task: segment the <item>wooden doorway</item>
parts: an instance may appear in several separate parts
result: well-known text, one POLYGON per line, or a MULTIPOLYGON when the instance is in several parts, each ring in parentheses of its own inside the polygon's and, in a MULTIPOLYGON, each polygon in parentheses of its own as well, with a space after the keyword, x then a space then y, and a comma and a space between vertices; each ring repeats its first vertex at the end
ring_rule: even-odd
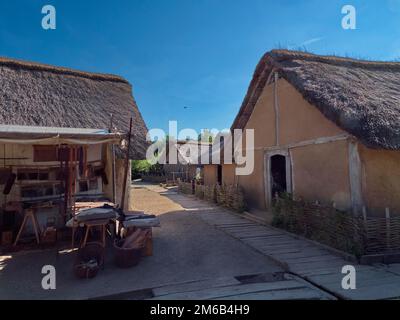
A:
POLYGON ((289 150, 277 150, 275 151, 267 152, 264 156, 265 163, 264 178, 266 206, 268 207, 272 205, 272 201, 277 194, 279 195, 285 193, 293 193, 292 178, 292 171, 291 156, 289 150))
POLYGON ((218 185, 222 185, 222 165, 218 165, 217 168, 217 181, 218 185))
POLYGON ((282 155, 275 155, 270 158, 270 166, 271 188, 271 197, 274 198, 288 192, 287 183, 286 161, 286 157, 282 155))

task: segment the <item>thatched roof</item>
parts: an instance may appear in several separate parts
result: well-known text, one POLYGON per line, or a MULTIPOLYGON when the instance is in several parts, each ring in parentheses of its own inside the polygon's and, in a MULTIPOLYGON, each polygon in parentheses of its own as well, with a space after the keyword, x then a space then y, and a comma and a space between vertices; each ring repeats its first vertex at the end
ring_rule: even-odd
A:
POLYGON ((20 125, 50 127, 89 128, 110 129, 111 113, 113 117, 113 124, 115 129, 123 133, 127 133, 131 115, 134 121, 131 158, 138 159, 145 158, 147 128, 140 113, 133 97, 131 85, 124 79, 119 76, 84 72, 58 67, 40 64, 0 58, 0 124, 9 125, 20 125))
POLYGON ((244 128, 264 87, 272 70, 276 71, 299 91, 307 101, 316 107, 329 119, 341 128, 358 138, 362 143, 371 148, 399 150, 400 146, 400 63, 363 61, 329 56, 320 56, 306 53, 283 50, 274 50, 265 54, 258 65, 246 96, 232 128, 244 128))

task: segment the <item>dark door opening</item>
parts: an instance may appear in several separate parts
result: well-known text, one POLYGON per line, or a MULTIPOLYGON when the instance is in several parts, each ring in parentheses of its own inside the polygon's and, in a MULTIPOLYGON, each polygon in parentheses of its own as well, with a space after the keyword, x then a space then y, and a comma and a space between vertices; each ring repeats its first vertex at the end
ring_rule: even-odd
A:
POLYGON ((222 165, 218 165, 217 168, 217 183, 220 185, 222 185, 222 165))
POLYGON ((271 173, 270 171, 271 181, 271 194, 272 198, 276 198, 276 195, 280 196, 283 193, 287 193, 287 182, 286 161, 286 157, 281 155, 276 155, 271 157, 270 162, 270 167, 271 173))

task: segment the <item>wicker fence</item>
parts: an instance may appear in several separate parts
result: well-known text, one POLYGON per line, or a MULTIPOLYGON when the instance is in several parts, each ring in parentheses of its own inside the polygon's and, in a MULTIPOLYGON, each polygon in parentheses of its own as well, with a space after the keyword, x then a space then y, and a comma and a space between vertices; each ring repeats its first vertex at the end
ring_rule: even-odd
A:
POLYGON ((235 185, 215 185, 215 197, 217 204, 231 209, 242 213, 245 209, 245 204, 244 195, 240 187, 235 185))
POLYGON ((192 183, 180 182, 178 182, 178 192, 185 194, 193 194, 193 188, 192 183))
POLYGON ((356 255, 358 257, 369 254, 378 254, 400 252, 400 218, 368 218, 358 217, 348 212, 343 212, 331 207, 303 201, 294 201, 289 196, 275 200, 273 210, 274 216, 273 225, 327 245, 340 250, 356 255))
POLYGON ((366 249, 367 253, 377 253, 388 252, 386 253, 400 252, 400 217, 389 217, 387 218, 366 218, 365 221, 366 245, 366 249))
POLYGON ((238 212, 243 212, 245 209, 245 204, 244 195, 240 187, 235 185, 216 185, 210 186, 200 185, 196 184, 193 191, 193 187, 191 183, 180 182, 178 186, 179 192, 186 194, 194 194, 197 198, 216 203, 219 205, 223 206, 238 212))

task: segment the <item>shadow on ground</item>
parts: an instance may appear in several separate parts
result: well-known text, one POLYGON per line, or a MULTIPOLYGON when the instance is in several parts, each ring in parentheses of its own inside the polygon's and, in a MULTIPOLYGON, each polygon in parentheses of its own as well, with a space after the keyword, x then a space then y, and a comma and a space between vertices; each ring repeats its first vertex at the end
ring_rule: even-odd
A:
POLYGON ((75 278, 72 267, 76 252, 69 252, 58 254, 56 249, 43 251, 27 252, 19 252, 12 256, 0 256, 0 299, 84 299, 116 295, 126 292, 152 288, 175 283, 207 279, 215 279, 223 277, 279 272, 283 270, 272 262, 272 261, 222 232, 210 226, 194 215, 187 212, 179 205, 172 200, 146 189, 134 189, 134 208, 159 215, 162 227, 154 230, 154 253, 152 257, 143 258, 139 265, 130 269, 119 269, 114 265, 112 248, 109 243, 106 253, 105 266, 95 279, 83 280, 75 278), (42 277, 41 270, 44 265, 55 265, 57 274, 57 290, 46 291, 41 288, 42 277))

